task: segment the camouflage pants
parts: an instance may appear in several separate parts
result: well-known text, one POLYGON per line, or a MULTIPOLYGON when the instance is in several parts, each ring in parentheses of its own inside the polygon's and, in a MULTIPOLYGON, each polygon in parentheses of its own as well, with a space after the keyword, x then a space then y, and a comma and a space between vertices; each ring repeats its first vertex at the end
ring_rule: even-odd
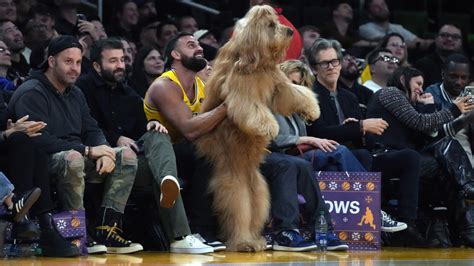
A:
POLYGON ((137 169, 137 160, 135 155, 131 152, 125 154, 125 148, 115 148, 116 154, 116 165, 113 171, 108 174, 99 175, 96 169, 96 161, 84 157, 76 151, 72 150, 59 152, 52 155, 49 164, 49 171, 52 177, 53 182, 57 187, 57 191, 61 205, 64 210, 77 210, 84 209, 83 198, 84 196, 85 182, 92 183, 105 183, 102 199, 101 207, 111 208, 118 212, 123 213, 134 182, 137 169))

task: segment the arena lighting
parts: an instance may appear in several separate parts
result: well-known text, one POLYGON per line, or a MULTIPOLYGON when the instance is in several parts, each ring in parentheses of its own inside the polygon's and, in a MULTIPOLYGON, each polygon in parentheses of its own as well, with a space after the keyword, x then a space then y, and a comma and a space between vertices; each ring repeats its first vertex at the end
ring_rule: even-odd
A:
POLYGON ((220 15, 221 13, 221 12, 215 9, 211 8, 208 7, 198 3, 193 2, 195 1, 189 0, 178 0, 178 2, 182 3, 182 4, 190 6, 205 12, 215 15, 220 15))

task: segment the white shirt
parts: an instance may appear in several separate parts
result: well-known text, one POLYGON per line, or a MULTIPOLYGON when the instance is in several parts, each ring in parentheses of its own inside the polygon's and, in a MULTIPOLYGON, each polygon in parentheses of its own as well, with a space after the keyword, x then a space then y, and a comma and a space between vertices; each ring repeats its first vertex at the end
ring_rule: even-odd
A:
POLYGON ((368 88, 375 93, 376 92, 381 89, 382 89, 382 86, 381 86, 377 84, 371 80, 369 80, 365 82, 364 81, 363 86, 364 86, 368 88))

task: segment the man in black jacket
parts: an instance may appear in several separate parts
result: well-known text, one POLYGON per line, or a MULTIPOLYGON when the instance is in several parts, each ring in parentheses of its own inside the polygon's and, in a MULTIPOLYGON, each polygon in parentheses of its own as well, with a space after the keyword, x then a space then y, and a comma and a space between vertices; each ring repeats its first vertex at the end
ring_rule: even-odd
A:
POLYGON ((113 149, 109 147, 105 138, 96 121, 91 117, 85 97, 79 89, 73 85, 81 72, 82 47, 74 37, 68 36, 59 36, 49 43, 47 60, 41 65, 44 70, 34 73, 30 79, 17 89, 9 104, 9 110, 14 119, 29 114, 32 121, 44 121, 47 125, 40 136, 33 139, 33 143, 50 155, 49 170, 55 179, 59 198, 62 208, 66 210, 77 210, 84 209, 83 201, 85 182, 105 184, 99 214, 100 226, 96 227, 96 240, 103 245, 95 246, 95 250, 89 249, 93 252, 130 253, 144 249, 141 245, 126 240, 120 235, 121 217, 133 185, 137 166, 137 158, 131 149, 127 147, 113 149))
POLYGON ((125 78, 125 67, 123 46, 119 39, 105 39, 94 43, 91 49, 91 59, 95 71, 79 79, 77 85, 84 93, 91 109, 92 116, 96 119, 108 142, 114 147, 129 147, 138 155, 139 167, 137 174, 136 186, 142 186, 152 184, 160 210, 160 220, 165 232, 169 239, 171 252, 180 253, 203 253, 214 252, 213 248, 202 243, 191 234, 187 218, 179 191, 180 187, 177 179, 176 158, 166 128, 157 121, 151 121, 147 123, 143 107, 143 102, 140 96, 136 94, 134 90, 123 83, 125 78))

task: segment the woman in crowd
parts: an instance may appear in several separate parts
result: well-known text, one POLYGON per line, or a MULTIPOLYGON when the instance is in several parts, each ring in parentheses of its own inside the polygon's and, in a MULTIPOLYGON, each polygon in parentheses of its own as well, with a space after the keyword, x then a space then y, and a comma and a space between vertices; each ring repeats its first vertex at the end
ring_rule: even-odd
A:
POLYGON ((391 51, 393 55, 393 56, 397 57, 400 61, 400 62, 399 66, 403 67, 411 65, 408 63, 408 51, 403 36, 397 33, 389 33, 381 40, 379 44, 376 48, 385 48, 391 51))
MULTIPOLYGON (((434 136, 440 126, 449 122, 453 123, 455 118, 468 111, 470 107, 466 103, 467 97, 459 98, 446 109, 436 112, 432 95, 428 93, 423 93, 423 77, 420 71, 411 67, 401 67, 395 71, 387 87, 374 94, 373 99, 368 108, 367 117, 382 117, 390 125, 382 135, 375 137, 375 141, 381 148, 381 154, 388 154, 405 149, 410 149, 419 151, 423 148, 424 140, 430 135, 434 136)), ((423 206, 430 204, 436 207, 446 207, 447 199, 446 182, 443 182, 442 171, 432 154, 425 152, 420 152, 420 182, 425 185, 419 187, 423 190, 427 184, 433 189, 427 194, 422 193, 420 199, 423 206), (428 199, 429 194, 433 196, 428 199)), ((431 239, 441 244, 437 239, 431 239)), ((406 193, 400 189, 400 193, 406 193)), ((398 244, 407 244, 405 239, 405 243, 398 244)))
POLYGON ((161 54, 156 49, 147 47, 143 47, 138 50, 136 58, 134 64, 131 79, 131 87, 143 98, 146 92, 153 81, 163 73, 164 69, 164 62, 161 54))

